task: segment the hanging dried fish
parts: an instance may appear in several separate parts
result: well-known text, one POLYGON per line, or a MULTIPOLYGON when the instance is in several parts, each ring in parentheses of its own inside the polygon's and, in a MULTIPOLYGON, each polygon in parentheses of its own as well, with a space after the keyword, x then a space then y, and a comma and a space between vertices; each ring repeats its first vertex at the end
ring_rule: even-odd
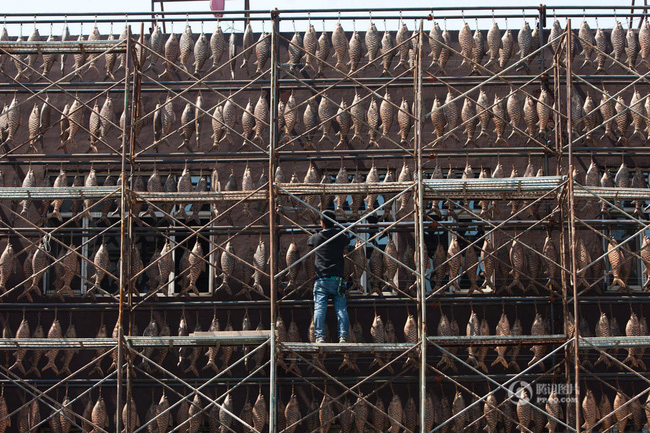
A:
POLYGON ((14 251, 10 241, 7 241, 7 245, 0 256, 0 291, 5 294, 6 290, 6 285, 11 275, 15 273, 17 268, 17 263, 14 251))
MULTIPOLYGON (((185 309, 183 306, 181 316, 179 323, 179 326, 177 334, 179 336, 189 336, 189 329, 185 315, 185 309)), ((182 368, 187 350, 188 349, 184 347, 180 347, 178 350, 178 358, 177 367, 182 368)))
POLYGON ((270 121, 269 116, 270 115, 266 98, 265 93, 261 92, 257 102, 254 109, 255 125, 254 129, 255 133, 253 140, 258 141, 263 145, 264 141, 263 134, 266 128, 270 121))
MULTIPOLYGON (((56 366, 55 361, 59 353, 59 350, 53 349, 45 352, 45 356, 48 361, 41 371, 44 372, 50 368, 54 373, 58 375, 59 371, 56 366)), ((63 337, 62 329, 59 321, 57 316, 57 312, 55 308, 55 316, 51 326, 50 327, 47 334, 47 338, 52 340, 59 339, 63 337)))
MULTIPOLYGON (((537 363, 542 371, 545 371, 544 364, 541 360, 544 356, 546 352, 546 348, 545 345, 539 344, 537 345, 533 345, 530 350, 533 352, 534 356, 528 364, 530 366, 531 366, 537 363)), ((547 334, 545 325, 542 316, 538 313, 536 313, 534 321, 532 325, 530 335, 543 335, 547 334)))
MULTIPOLYGON (((222 273, 219 277, 222 281, 221 285, 217 287, 216 291, 223 289, 230 295, 232 295, 232 293, 228 280, 234 271, 236 254, 233 246, 229 240, 221 254, 220 262, 222 273)), ((250 298, 247 290, 241 290, 250 298)))
POLYGON ((267 407, 261 386, 260 385, 258 396, 254 404, 252 409, 253 421, 253 426, 255 430, 259 432, 263 431, 264 427, 268 422, 268 414, 267 407))
MULTIPOLYGON (((159 79, 166 75, 172 76, 173 72, 178 78, 178 73, 176 69, 176 64, 181 54, 181 50, 179 42, 174 32, 172 31, 169 36, 164 46, 165 69, 162 74, 159 75, 159 79)), ((187 36, 185 39, 186 45, 187 43, 187 36)), ((185 47, 187 50, 187 45, 185 47)), ((183 65, 184 69, 186 67, 183 65)))
POLYGON ((384 273, 384 259, 382 254, 374 247, 372 253, 368 262, 368 269, 370 272, 369 279, 368 283, 371 289, 370 294, 377 293, 380 297, 383 296, 383 290, 384 284, 382 280, 384 273))
POLYGON ((615 144, 624 144, 628 142, 626 135, 630 122, 630 114, 626 104, 621 95, 619 95, 616 100, 615 108, 616 114, 615 120, 619 133, 619 137, 615 144))
POLYGON ((303 122, 305 131, 304 135, 306 139, 305 148, 309 148, 316 149, 313 143, 315 132, 318 126, 318 119, 317 114, 319 109, 315 105, 315 101, 311 99, 307 101, 305 110, 303 114, 303 122))
MULTIPOLYGON (((379 147, 379 144, 377 140, 380 117, 379 110, 376 102, 373 95, 370 103, 367 114, 367 121, 369 128, 368 134, 369 140, 368 147, 372 146, 379 147)), ((390 113, 386 113, 387 116, 390 113)), ((363 120, 363 118, 360 119, 363 120)))
POLYGON ((473 51, 475 47, 475 43, 470 27, 465 21, 459 32, 458 36, 458 40, 461 50, 462 61, 460 65, 461 69, 464 66, 471 66, 473 51))
POLYGON ((284 122, 284 134, 283 140, 292 140, 293 138, 294 129, 297 124, 298 120, 298 115, 297 111, 295 98, 294 98, 293 89, 286 103, 282 112, 278 111, 279 115, 281 115, 284 122))
MULTIPOLYGON (((377 314, 376 307, 374 313, 374 317, 370 331, 371 336, 374 343, 385 343, 386 336, 383 321, 380 315, 377 314)), ((382 355, 384 354, 376 353, 374 358, 370 366, 371 367, 375 365, 381 367, 385 364, 382 355)))
POLYGON ((528 74, 530 71, 529 65, 532 59, 528 56, 533 53, 535 41, 532 34, 530 27, 527 21, 525 21, 523 27, 519 30, 517 38, 520 49, 519 53, 520 57, 521 66, 518 67, 517 70, 525 69, 528 74))
POLYGON ((288 53, 290 62, 290 69, 291 73, 297 73, 297 67, 301 62, 304 50, 302 49, 303 43, 303 39, 301 35, 298 31, 295 31, 293 36, 287 48, 288 53))
MULTIPOLYGON (((195 376, 199 376, 199 372, 197 367, 197 363, 202 351, 202 347, 194 346, 192 350, 188 359, 188 367, 184 371, 184 373, 192 372, 195 376)), ((201 326, 199 320, 199 314, 200 313, 196 312, 195 321, 195 325, 193 331, 194 333, 201 332, 201 326)), ((192 424, 190 424, 190 429, 192 428, 192 424)), ((191 408, 190 411, 191 414, 191 408)))
POLYGON ((386 30, 381 40, 381 49, 380 51, 383 70, 382 72, 382 76, 390 75, 390 68, 393 58, 396 54, 395 49, 395 43, 390 32, 386 30))
POLYGON ((469 75, 480 75, 480 67, 484 56, 486 51, 485 48, 485 42, 482 36, 482 34, 478 27, 478 20, 476 23, 476 29, 474 33, 473 38, 474 46, 473 46, 471 59, 472 63, 472 71, 469 75))
POLYGON ((487 34, 487 42, 489 57, 489 61, 485 64, 485 68, 486 68, 493 64, 499 65, 499 53, 503 48, 503 44, 500 30, 496 22, 494 19, 491 27, 487 34))
MULTIPOLYGON (((24 349, 19 349, 12 354, 16 359, 13 365, 8 369, 11 370, 17 368, 24 377, 26 375, 26 371, 23 365, 23 361, 28 351, 24 349)), ((23 308, 23 317, 21 322, 18 328, 16 333, 15 338, 23 339, 31 337, 31 333, 29 325, 25 315, 25 311, 23 308)))
POLYGON ((511 289, 516 286, 520 288, 524 293, 527 289, 520 280, 524 273, 527 263, 527 257, 521 242, 516 239, 514 239, 509 253, 511 266, 512 268, 511 273, 513 277, 513 281, 505 289, 510 293, 512 293, 511 289))
POLYGON ((375 24, 371 22, 370 26, 365 35, 365 41, 367 49, 368 64, 373 64, 378 70, 378 66, 375 62, 379 53, 381 40, 375 24))
POLYGON ((339 131, 335 134, 340 136, 339 142, 335 145, 334 149, 338 148, 348 143, 347 136, 352 126, 354 121, 351 116, 346 101, 342 99, 341 103, 337 111, 336 120, 339 126, 339 131))
POLYGON ((430 47, 430 54, 432 58, 429 68, 430 68, 438 63, 438 59, 440 56, 443 49, 443 34, 441 29, 438 23, 435 20, 431 29, 428 36, 428 40, 430 47))
POLYGON ((326 63, 331 49, 332 45, 330 38, 324 29, 318 40, 318 48, 316 52, 316 56, 318 67, 316 77, 320 76, 324 76, 325 69, 329 67, 326 63))
POLYGON ((396 48, 399 54, 399 61, 393 70, 397 70, 400 66, 405 70, 409 70, 408 60, 409 50, 414 40, 409 40, 409 36, 408 29, 405 22, 402 21, 400 28, 396 35, 396 42, 397 46, 396 48))
POLYGON ((476 113, 476 109, 474 104, 469 98, 465 98, 461 112, 461 118, 465 127, 465 131, 467 139, 463 146, 465 147, 470 144, 476 145, 475 138, 475 130, 478 123, 478 119, 476 113))
POLYGON ((619 247, 618 243, 615 239, 611 238, 608 243, 607 252, 607 256, 611 269, 611 273, 613 277, 612 282, 610 287, 615 286, 619 286, 618 291, 626 290, 629 291, 624 273, 624 264, 626 261, 626 257, 621 247, 619 247))
MULTIPOLYGON (((63 353, 63 360, 61 368, 59 370, 58 374, 62 374, 71 375, 70 364, 73 358, 78 352, 78 350, 64 350, 63 353)), ((77 337, 75 326, 72 322, 72 313, 70 313, 70 318, 68 327, 65 333, 64 338, 69 339, 73 339, 77 337)))
MULTIPOLYGON (((510 324, 507 316, 503 307, 502 308, 502 313, 496 328, 496 335, 499 337, 503 336, 508 337, 512 335, 510 324)), ((508 349, 508 346, 498 346, 494 349, 497 353, 497 358, 492 362, 491 367, 501 363, 506 370, 509 366, 509 365, 505 358, 505 355, 508 349)))

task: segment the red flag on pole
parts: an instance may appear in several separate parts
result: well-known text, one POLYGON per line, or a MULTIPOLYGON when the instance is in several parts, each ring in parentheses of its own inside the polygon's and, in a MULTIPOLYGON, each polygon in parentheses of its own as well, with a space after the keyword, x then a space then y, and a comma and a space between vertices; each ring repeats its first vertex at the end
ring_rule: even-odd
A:
MULTIPOLYGON (((216 12, 223 11, 225 6, 225 0, 210 0, 210 7, 211 11, 216 12)), ((221 13, 214 13, 215 17, 220 18, 224 15, 221 13)))

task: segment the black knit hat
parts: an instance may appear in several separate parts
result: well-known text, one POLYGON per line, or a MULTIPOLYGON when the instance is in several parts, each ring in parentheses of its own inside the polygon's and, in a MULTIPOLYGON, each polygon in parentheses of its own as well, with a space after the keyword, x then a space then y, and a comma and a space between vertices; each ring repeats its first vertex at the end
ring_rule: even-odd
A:
POLYGON ((322 213, 321 220, 324 224, 326 228, 330 228, 334 227, 334 222, 329 220, 335 220, 336 218, 335 212, 331 210, 326 210, 322 213))

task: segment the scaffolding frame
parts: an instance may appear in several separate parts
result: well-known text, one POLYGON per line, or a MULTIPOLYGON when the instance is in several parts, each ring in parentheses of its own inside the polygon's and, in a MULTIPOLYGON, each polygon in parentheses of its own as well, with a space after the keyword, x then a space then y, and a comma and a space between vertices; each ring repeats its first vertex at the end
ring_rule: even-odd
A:
MULTIPOLYGON (((409 38, 407 42, 417 42, 416 64, 399 76, 368 83, 343 72, 338 79, 306 80, 294 75, 280 78, 280 72, 288 72, 280 61, 279 42, 291 43, 280 31, 279 25, 286 12, 272 11, 270 18, 273 23, 271 32, 268 36, 271 41, 270 66, 255 79, 247 83, 236 92, 227 96, 224 89, 219 87, 219 81, 207 81, 208 75, 199 79, 188 73, 182 88, 175 88, 148 75, 142 69, 144 62, 143 53, 161 57, 144 45, 142 28, 138 42, 129 35, 125 40, 116 41, 115 46, 124 44, 125 64, 125 77, 114 83, 99 95, 118 90, 112 88, 124 83, 124 112, 128 113, 122 133, 121 150, 105 143, 111 152, 104 156, 108 159, 121 162, 120 175, 121 183, 119 187, 73 187, 57 189, 41 187, 27 188, 0 188, 0 194, 4 200, 100 199, 100 201, 118 198, 120 202, 120 264, 117 278, 120 290, 118 296, 113 298, 117 303, 117 335, 112 338, 81 338, 72 340, 4 339, 1 343, 5 351, 13 348, 36 349, 59 348, 63 350, 82 349, 106 349, 101 356, 106 358, 113 350, 117 351, 116 371, 90 386, 84 394, 98 388, 114 374, 116 378, 117 413, 122 414, 123 397, 131 394, 134 370, 149 377, 153 381, 158 381, 146 371, 133 365, 135 358, 141 358, 152 365, 157 363, 133 348, 150 347, 212 345, 216 342, 231 344, 249 344, 256 347, 245 356, 250 356, 268 344, 272 355, 262 367, 269 365, 268 394, 269 398, 268 415, 270 431, 277 431, 277 419, 279 371, 284 356, 295 355, 306 365, 310 365, 323 376, 323 381, 336 384, 345 391, 331 400, 331 405, 347 393, 363 401, 371 408, 378 408, 369 399, 374 393, 364 395, 356 390, 361 384, 349 386, 315 362, 306 358, 305 353, 322 353, 387 352, 394 356, 389 362, 368 376, 365 380, 377 378, 377 383, 381 383, 380 374, 392 363, 407 356, 419 356, 418 376, 420 432, 428 433, 424 427, 427 416, 425 402, 430 388, 427 373, 431 371, 448 379, 450 383, 460 386, 475 397, 475 401, 430 431, 441 429, 445 423, 451 423, 472 407, 486 400, 489 395, 499 390, 508 390, 507 385, 527 376, 537 363, 510 377, 501 383, 450 351, 448 347, 466 346, 477 347, 495 345, 532 345, 539 344, 554 345, 552 351, 539 359, 539 363, 563 350, 567 353, 565 360, 565 375, 568 383, 574 385, 576 401, 581 402, 581 372, 591 373, 581 364, 581 353, 586 349, 594 350, 605 356, 618 367, 638 378, 648 382, 643 376, 604 350, 621 347, 648 347, 648 336, 584 337, 577 325, 580 315, 580 297, 585 292, 579 292, 579 276, 596 262, 605 259, 607 252, 582 267, 578 265, 576 256, 577 226, 584 226, 596 231, 595 220, 578 217, 576 205, 580 200, 595 199, 627 217, 630 223, 641 227, 637 234, 647 230, 650 225, 641 218, 635 218, 617 205, 617 201, 650 200, 650 190, 639 188, 617 188, 582 186, 575 180, 574 161, 576 153, 587 155, 590 150, 581 148, 574 149, 586 135, 592 133, 602 127, 605 122, 597 123, 595 127, 578 137, 574 136, 572 113, 572 88, 574 81, 585 84, 589 82, 573 71, 573 58, 565 47, 570 46, 576 35, 566 29, 557 38, 541 44, 538 50, 529 54, 529 58, 548 49, 555 42, 561 47, 554 55, 554 59, 565 58, 566 79, 562 84, 560 61, 555 61, 553 66, 546 69, 542 58, 539 74, 517 81, 502 77, 505 72, 528 60, 524 57, 496 75, 479 64, 478 67, 492 74, 485 80, 478 79, 469 90, 460 91, 453 79, 445 80, 445 77, 436 77, 436 83, 455 90, 458 95, 451 102, 459 101, 466 97, 476 105, 478 100, 468 97, 470 93, 493 81, 503 81, 508 84, 518 83, 517 90, 527 96, 533 96, 523 88, 544 74, 553 73, 557 106, 545 106, 552 111, 555 124, 555 148, 532 137, 534 143, 540 148, 530 149, 544 155, 552 155, 557 159, 556 176, 550 176, 548 172, 540 179, 525 177, 497 179, 465 179, 438 181, 425 178, 424 165, 432 155, 440 156, 453 155, 453 151, 441 151, 427 148, 427 140, 422 137, 422 123, 432 114, 423 107, 420 99, 424 88, 423 45, 428 37, 422 28, 426 18, 420 20, 417 35, 409 38), (418 246, 414 269, 396 258, 390 256, 370 240, 362 239, 364 248, 369 247, 373 252, 396 262, 397 267, 415 275, 416 295, 404 302, 407 306, 412 305, 418 312, 418 341, 414 343, 381 344, 371 343, 342 345, 328 344, 322 347, 313 344, 279 341, 277 326, 280 306, 286 303, 291 306, 291 300, 278 297, 279 279, 300 261, 281 268, 278 259, 281 230, 307 232, 313 228, 313 224, 299 224, 278 210, 278 198, 293 200, 317 215, 322 215, 321 210, 306 200, 305 196, 315 196, 325 193, 342 194, 395 193, 395 197, 376 208, 373 212, 377 212, 406 194, 414 195, 413 208, 406 215, 392 223, 381 225, 376 237, 387 234, 395 227, 412 229, 418 246), (269 296, 259 303, 270 311, 270 329, 266 338, 263 334, 224 337, 217 334, 194 335, 190 337, 144 337, 133 335, 134 312, 142 305, 146 298, 139 302, 134 298, 136 281, 139 275, 132 272, 133 258, 131 246, 138 229, 133 225, 139 217, 131 211, 140 203, 155 207, 156 211, 165 213, 160 204, 176 202, 180 200, 214 204, 220 201, 228 203, 231 209, 241 203, 258 202, 268 202, 268 211, 264 212, 253 222, 241 230, 262 228, 254 223, 268 217, 268 223, 265 227, 268 233, 270 256, 269 270, 261 269, 254 264, 238 258, 245 265, 265 274, 269 281, 269 296), (567 330, 569 312, 574 316, 574 334, 558 332, 546 335, 507 337, 482 336, 434 336, 427 328, 427 309, 433 301, 445 306, 449 297, 442 293, 469 271, 464 269, 449 281, 428 294, 425 282, 433 271, 427 273, 429 267, 424 242, 425 232, 441 230, 442 234, 456 232, 443 223, 432 222, 427 213, 427 203, 432 200, 445 200, 475 219, 471 224, 486 226, 485 235, 472 240, 464 239, 468 244, 456 254, 445 258, 441 265, 445 266, 459 257, 470 248, 479 250, 494 258, 498 263, 503 261, 496 254, 511 241, 519 241, 523 247, 560 268, 562 282, 559 294, 565 321, 563 328, 567 330), (195 88, 215 93, 225 101, 257 82, 270 91, 270 121, 267 125, 269 144, 268 150, 238 133, 229 125, 224 125, 257 150, 250 153, 268 165, 268 182, 252 191, 214 191, 199 193, 156 193, 136 191, 132 183, 138 165, 163 160, 146 154, 148 148, 144 148, 139 152, 135 150, 136 135, 135 126, 138 122, 153 116, 154 112, 140 113, 138 102, 141 96, 143 77, 149 80, 148 85, 174 94, 172 100, 178 98, 200 112, 207 119, 211 119, 214 107, 208 108, 201 107, 183 94, 195 88), (278 111, 279 90, 293 82, 307 87, 325 98, 325 92, 344 83, 353 87, 358 86, 370 92, 364 99, 374 96, 381 98, 380 91, 395 86, 408 86, 410 79, 416 102, 412 115, 414 140, 412 150, 391 139, 394 149, 382 149, 376 152, 366 151, 358 152, 364 156, 394 158, 398 155, 404 158, 410 157, 415 165, 415 180, 390 184, 334 184, 326 186, 302 183, 278 183, 274 181, 276 166, 286 157, 290 160, 297 158, 309 159, 310 153, 290 152, 283 148, 290 143, 279 144, 278 111), (556 262, 522 240, 525 233, 558 214, 561 222, 560 263, 556 262), (458 364, 470 369, 481 378, 496 387, 494 391, 482 395, 462 386, 455 378, 429 363, 430 358, 439 353, 450 357, 458 364), (483 217, 467 205, 467 201, 472 199, 493 200, 518 200, 524 202, 523 206, 501 221, 483 217), (512 236, 503 228, 516 226, 514 218, 536 205, 553 202, 553 209, 541 220, 531 224, 519 233, 512 236), (507 240, 490 252, 479 245, 493 233, 507 236, 507 240), (563 85, 566 90, 566 102, 562 104, 561 91, 563 85), (285 219, 287 223, 282 225, 280 219, 285 219), (141 56, 137 59, 138 46, 141 56), (268 74, 269 80, 263 79, 268 74)), ((24 44, 0 43, 0 53, 7 53, 26 67, 30 66, 15 55, 51 51, 59 53, 63 51, 76 52, 78 43, 58 43, 24 44)), ((53 409, 61 411, 52 398, 46 395, 47 391, 41 391, 19 376, 3 369, 0 376, 32 395, 33 399, 25 402, 22 408, 34 401, 42 401, 53 409)), ((229 235, 235 230, 215 225, 225 214, 210 219, 209 223, 196 230, 173 216, 166 214, 183 228, 190 231, 190 236, 212 243, 206 233, 228 234, 228 240, 235 236, 229 235)), ((228 393, 213 399, 206 394, 201 394, 201 388, 208 385, 210 381, 194 387, 190 382, 166 370, 168 378, 183 384, 190 391, 181 398, 188 401, 194 395, 200 395, 211 402, 201 409, 205 412, 213 404, 223 410, 220 400, 228 393)), ((15 80, 13 90, 20 89, 31 94, 21 105, 36 98, 44 102, 42 95, 53 89, 72 95, 60 79, 52 82, 38 90, 15 80)), ((64 232, 65 226, 46 230, 32 223, 30 229, 40 236, 51 236, 59 231, 64 232)), ((646 77, 629 68, 625 68, 635 77, 616 78, 630 86, 637 82, 647 81, 646 77)), ((205 258, 217 251, 225 251, 225 242, 215 246, 200 259, 210 268, 216 265, 205 258)), ((572 431, 581 432, 580 405, 575 404, 575 426, 564 425, 572 431)), ((86 44, 83 50, 104 54, 106 50, 103 44, 86 44)), ((627 402, 609 415, 621 410, 646 393, 647 389, 631 396, 626 396, 627 402)), ((296 373, 296 377, 326 396, 326 384, 322 390, 308 379, 296 373)), ((249 161, 248 155, 226 154, 227 159, 232 162, 249 161)), ((97 361, 93 361, 55 384, 52 389, 65 383, 85 368, 97 361)), ((365 215, 348 227, 341 225, 344 232, 350 232, 352 228, 364 226, 365 215)), ((548 297, 542 295, 530 302, 542 302, 546 299, 552 304, 557 294, 550 290, 548 297)), ((0 161, 23 157, 16 152, 7 152, 0 156, 0 161)), ((460 129, 481 116, 478 112, 470 118, 459 123, 455 129, 460 129)), ((268 13, 251 11, 251 19, 269 19, 268 13)), ((192 254, 191 245, 175 244, 171 250, 187 250, 192 254)), ((28 240, 21 232, 6 224, 6 231, 28 240)), ((626 66, 595 46, 595 51, 622 66, 626 66)), ((91 260, 78 252, 80 246, 71 252, 95 267, 91 260)), ((546 7, 540 7, 538 16, 541 22, 546 20, 546 7)), ((60 262, 61 258, 50 256, 51 262, 43 272, 60 262)), ((313 130, 336 117, 332 116, 318 121, 313 130)), ((164 155, 164 159, 179 163, 178 155, 164 155)), ((199 160, 210 161, 211 154, 197 154, 199 160)), ((3 203, 4 208, 17 218, 22 216, 3 203)), ((624 151, 616 147, 598 150, 615 153, 624 151)), ((625 110, 639 114, 631 104, 623 104, 625 110)), ((100 231, 86 241, 98 240, 105 231, 100 231)), ((616 246, 613 250, 620 249, 634 237, 630 236, 627 240, 616 246)), ((526 148, 509 150, 513 155, 525 152, 526 148)), ((169 233, 150 226, 144 229, 158 231, 164 236, 169 233)), ((483 18, 491 16, 479 14, 484 8, 475 8, 475 13, 483 18)), ((117 416, 116 431, 120 431, 121 417, 117 416)), ((449 299, 449 306, 463 301, 456 299, 449 299)), ((306 131, 290 139, 295 140, 312 131, 306 131)), ((553 416, 542 408, 535 408, 547 416, 553 416)), ((591 11, 589 16, 609 16, 591 11)), ((54 165, 61 162, 53 158, 48 164, 54 165)), ((395 378, 406 374, 406 369, 402 369, 395 378)), ((601 233, 602 239, 610 241, 611 237, 601 233)), ((549 371, 545 371, 534 380, 545 377, 549 371)), ((88 102, 80 102, 86 108, 92 110, 88 102)), ((241 380, 241 385, 256 372, 252 372, 248 377, 241 380)), ((430 9, 414 11, 421 15, 430 9)), ((332 70, 336 70, 334 65, 324 62, 332 70)), ((478 155, 482 151, 478 150, 467 154, 478 155)), ((392 385, 392 380, 387 380, 382 385, 392 385)), ((255 121, 266 122, 252 114, 255 121)), ((167 135, 178 132, 184 124, 167 135)), ((112 123, 113 128, 121 129, 120 125, 112 123)), ((254 50, 259 41, 253 44, 249 49, 254 50)), ((437 14, 445 8, 434 8, 437 14)), ((226 67, 225 63, 211 73, 226 67)), ((463 56, 459 51, 453 51, 456 56, 463 56)), ((394 109, 399 110, 399 105, 392 103, 394 109)), ((302 11, 287 11, 287 15, 302 11)), ((72 77, 76 69, 65 76, 72 77)), ((26 153, 26 159, 36 158, 26 153)), ((569 19, 567 28, 571 29, 570 14, 569 19)), ((523 272, 524 279, 532 277, 523 272)), ((236 415, 231 413, 232 417, 242 422, 236 415)), ((371 127, 364 119, 364 127, 371 127)), ((503 416, 507 416, 504 410, 499 409, 503 416)), ((304 418, 315 415, 309 412, 304 418)), ((58 241, 63 248, 67 246, 62 242, 58 241)), ((557 7, 558 11, 569 7, 557 7)), ((373 61, 381 62, 381 56, 373 61)), ((168 17, 174 13, 164 12, 168 17)), ((329 98, 329 103, 338 104, 329 98)), ((383 281, 383 276, 374 275, 383 281)), ((115 223, 105 229, 114 228, 115 223)), ((632 253, 638 260, 640 255, 632 253)), ((236 55, 235 60, 245 53, 236 55)), ((22 143, 15 150, 28 143, 22 143)), ((609 278, 607 274, 599 279, 609 278)), ((79 70, 87 66, 87 61, 79 70)), ((454 131, 446 131, 447 136, 454 131)), ((310 255, 306 255, 300 260, 304 260, 310 255)), ((385 10, 394 13, 398 10, 385 10)), ((593 90, 600 90, 592 85, 593 90)), ((155 266, 155 261, 148 266, 155 266)), ((146 272, 146 267, 139 274, 146 272)), ((175 407, 180 401, 168 409, 175 407)))

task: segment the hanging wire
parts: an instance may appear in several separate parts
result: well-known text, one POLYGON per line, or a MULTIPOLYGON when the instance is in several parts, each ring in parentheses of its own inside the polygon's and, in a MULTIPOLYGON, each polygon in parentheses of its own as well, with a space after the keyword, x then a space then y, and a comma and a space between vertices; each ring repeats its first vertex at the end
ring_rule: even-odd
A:
POLYGON ((507 32, 508 28, 508 19, 506 16, 505 21, 505 29, 507 32))
POLYGON ((294 32, 295 33, 296 33, 296 29, 295 20, 292 20, 292 24, 294 32))
POLYGON ((201 21, 201 33, 204 33, 204 21, 201 21))

